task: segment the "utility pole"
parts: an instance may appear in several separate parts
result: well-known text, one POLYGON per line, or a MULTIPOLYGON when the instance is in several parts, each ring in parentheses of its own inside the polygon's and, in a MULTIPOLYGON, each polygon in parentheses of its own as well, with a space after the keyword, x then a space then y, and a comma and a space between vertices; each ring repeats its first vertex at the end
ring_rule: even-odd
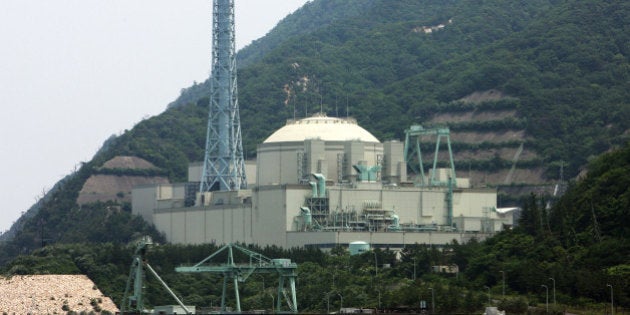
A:
POLYGON ((416 278, 416 259, 415 257, 411 258, 413 259, 413 279, 415 282, 416 278))
POLYGON ((379 275, 378 274, 378 270, 377 255, 375 251, 373 251, 374 256, 375 260, 375 276, 379 275))
POLYGON ((431 287, 428 289, 431 290, 432 301, 431 305, 432 303, 432 315, 435 314, 435 306, 434 289, 431 287))
POLYGON ((488 292, 488 303, 489 307, 491 305, 491 301, 490 288, 488 286, 484 286, 485 290, 486 288, 488 292))
POLYGON ((552 280, 553 284, 553 299, 554 309, 556 306, 556 296, 555 279, 552 277, 548 279, 552 280))
POLYGON ((498 271, 502 274, 502 297, 504 300, 505 296, 505 272, 502 270, 498 271))
POLYGON ((614 305, 613 290, 613 286, 611 284, 607 284, 607 287, 610 287, 611 301, 611 315, 614 315, 614 305))
POLYGON ((549 294, 548 286, 544 285, 541 285, 542 288, 543 286, 546 290, 546 313, 548 314, 549 310, 548 299, 549 301, 549 296, 548 292, 549 294))

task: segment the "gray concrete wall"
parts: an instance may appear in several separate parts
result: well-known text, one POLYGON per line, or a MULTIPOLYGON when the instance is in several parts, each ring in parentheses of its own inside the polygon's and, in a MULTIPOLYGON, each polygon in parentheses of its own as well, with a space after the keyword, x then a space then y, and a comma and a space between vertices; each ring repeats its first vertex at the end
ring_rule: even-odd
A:
POLYGON ((157 210, 154 214, 153 219, 157 229, 166 234, 168 242, 179 244, 191 244, 210 243, 225 244, 235 242, 253 243, 253 239, 251 233, 251 221, 252 209, 250 205, 245 205, 235 206, 228 205, 224 206, 202 207, 195 207, 157 210))
POLYGON ((274 186, 275 189, 262 188, 254 191, 252 200, 253 204, 253 216, 252 229, 253 241, 258 244, 285 246, 287 217, 286 191, 279 186, 274 186))

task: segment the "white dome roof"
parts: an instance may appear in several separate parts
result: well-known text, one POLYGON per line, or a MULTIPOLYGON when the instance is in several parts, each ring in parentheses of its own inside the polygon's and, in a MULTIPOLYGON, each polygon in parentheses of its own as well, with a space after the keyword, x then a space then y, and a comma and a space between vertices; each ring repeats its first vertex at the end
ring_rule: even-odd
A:
POLYGON ((264 143, 292 142, 301 141, 308 139, 320 139, 324 141, 345 141, 356 140, 364 142, 369 142, 380 143, 379 140, 366 130, 359 126, 355 120, 351 118, 343 118, 327 117, 324 115, 317 115, 312 117, 296 120, 291 120, 287 121, 286 125, 276 131, 263 142, 264 143))

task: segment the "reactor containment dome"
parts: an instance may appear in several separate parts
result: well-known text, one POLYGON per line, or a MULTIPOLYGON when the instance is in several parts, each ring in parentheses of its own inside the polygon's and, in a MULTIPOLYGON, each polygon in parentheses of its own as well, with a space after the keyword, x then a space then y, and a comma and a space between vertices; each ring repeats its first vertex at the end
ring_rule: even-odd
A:
POLYGON ((362 142, 368 142, 379 143, 379 140, 369 132, 358 125, 355 119, 351 118, 346 118, 328 117, 322 114, 298 120, 288 120, 286 125, 276 131, 262 143, 295 142, 302 142, 308 139, 315 138, 325 141, 343 141, 354 140, 362 142))

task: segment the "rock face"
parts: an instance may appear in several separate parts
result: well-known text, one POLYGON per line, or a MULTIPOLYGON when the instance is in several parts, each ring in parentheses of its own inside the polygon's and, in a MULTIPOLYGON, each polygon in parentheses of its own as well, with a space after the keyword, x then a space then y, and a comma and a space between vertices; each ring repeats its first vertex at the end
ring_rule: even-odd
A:
POLYGON ((101 202, 112 201, 120 203, 131 202, 131 190, 136 186, 150 184, 163 184, 169 182, 167 178, 162 176, 137 175, 139 171, 146 170, 153 171, 159 169, 149 162, 141 158, 130 156, 118 156, 106 162, 98 171, 104 174, 97 174, 90 176, 83 186, 77 199, 79 205, 101 201, 101 202))
POLYGON ((104 163, 102 168, 111 169, 159 169, 151 163, 143 159, 137 157, 131 156, 118 156, 104 163))
POLYGON ((14 276, 10 278, 0 278, 0 314, 65 314, 70 311, 100 314, 107 312, 114 314, 120 311, 110 298, 103 295, 91 280, 84 275, 27 275, 25 276, 14 276))

